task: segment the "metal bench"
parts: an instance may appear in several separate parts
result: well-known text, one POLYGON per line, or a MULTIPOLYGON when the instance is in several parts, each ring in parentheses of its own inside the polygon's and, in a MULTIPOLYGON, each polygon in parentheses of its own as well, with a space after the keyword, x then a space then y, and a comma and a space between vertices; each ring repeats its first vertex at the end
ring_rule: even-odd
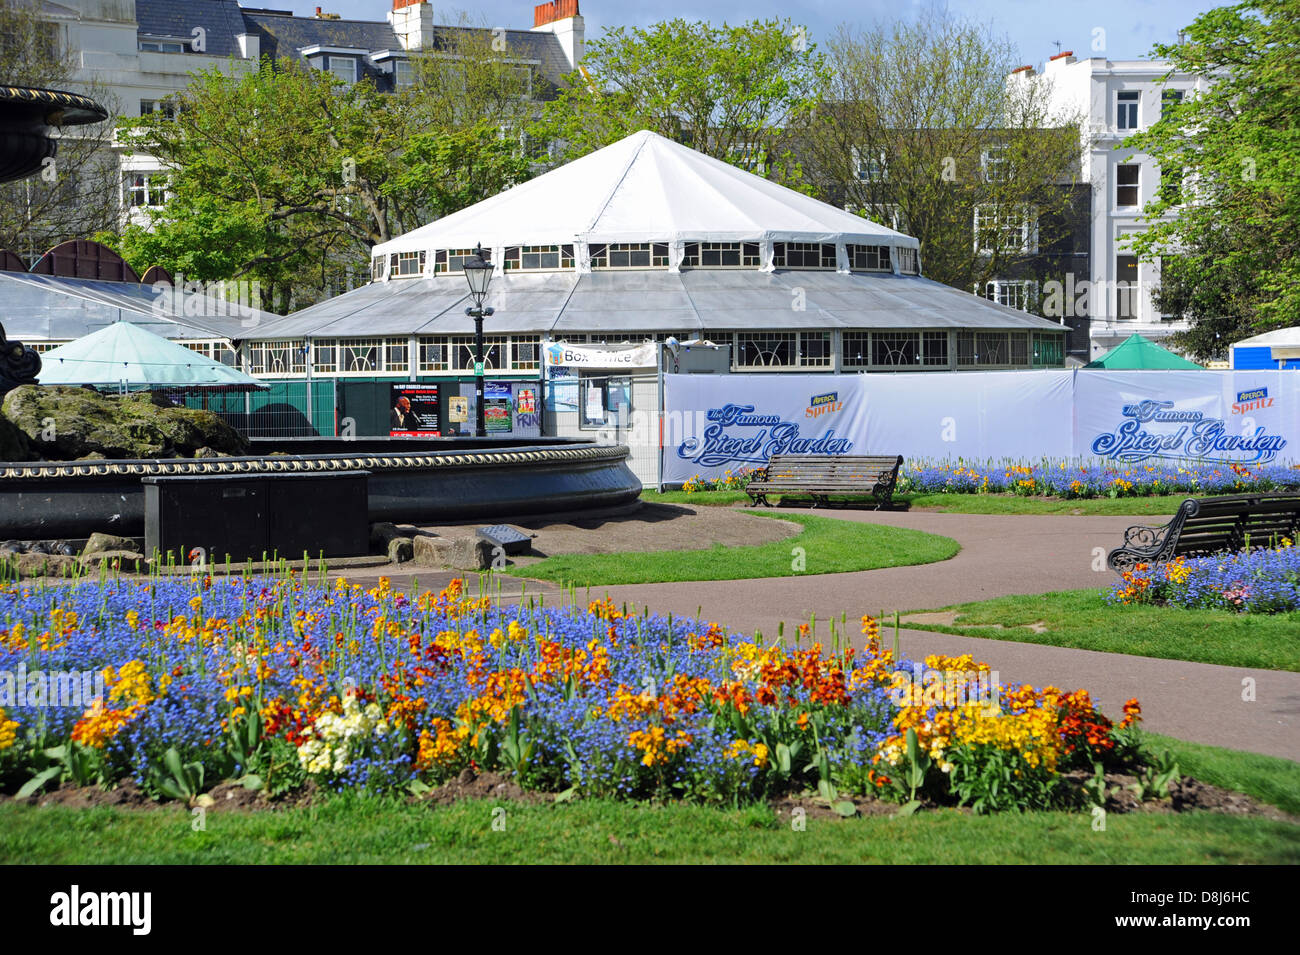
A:
POLYGON ((1300 532, 1300 492, 1271 492, 1264 493, 1185 500, 1172 520, 1163 526, 1132 526, 1125 531, 1124 545, 1110 552, 1107 562, 1114 571, 1123 572, 1138 564, 1156 565, 1181 556, 1192 557, 1274 544, 1284 538, 1295 540, 1300 532))
MULTIPOLYGON (((752 505, 770 506, 768 496, 812 498, 812 506, 832 504, 831 498, 872 498, 878 508, 889 504, 902 460, 901 456, 795 455, 771 455, 767 467, 755 470, 753 479, 746 489, 752 505)), ((841 505, 850 503, 841 499, 841 505)))

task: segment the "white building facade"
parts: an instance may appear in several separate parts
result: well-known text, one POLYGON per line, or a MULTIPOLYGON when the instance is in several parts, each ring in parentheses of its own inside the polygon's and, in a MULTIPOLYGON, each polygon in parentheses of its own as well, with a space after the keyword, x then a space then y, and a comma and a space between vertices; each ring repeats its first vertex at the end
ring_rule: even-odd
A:
POLYGON ((1144 60, 1114 61, 1102 57, 1078 58, 1068 51, 1048 59, 1041 73, 1024 66, 1012 76, 1019 81, 1044 80, 1050 84, 1055 107, 1080 112, 1085 116, 1085 140, 1081 164, 1082 178, 1092 186, 1091 243, 1091 273, 1086 300, 1076 299, 1090 317, 1090 357, 1094 359, 1136 332, 1155 340, 1187 327, 1185 322, 1161 314, 1153 299, 1160 280, 1159 262, 1140 262, 1131 247, 1131 239, 1146 230, 1142 209, 1156 198, 1161 182, 1159 165, 1146 153, 1119 146, 1126 138, 1157 123, 1167 106, 1206 89, 1205 78, 1174 73, 1168 62, 1144 60))

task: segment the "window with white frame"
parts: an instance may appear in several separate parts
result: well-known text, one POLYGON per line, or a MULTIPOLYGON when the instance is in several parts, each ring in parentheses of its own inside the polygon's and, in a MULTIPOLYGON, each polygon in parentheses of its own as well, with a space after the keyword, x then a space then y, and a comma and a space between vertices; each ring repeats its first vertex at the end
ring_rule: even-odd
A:
POLYGON ((186 52, 189 47, 187 43, 177 40, 167 40, 155 38, 140 38, 138 42, 138 50, 144 52, 179 53, 186 52))
POLYGON ((540 336, 520 336, 511 338, 510 345, 510 357, 512 369, 516 371, 531 370, 536 370, 540 368, 540 336))
POLYGON ((592 244, 589 248, 591 269, 598 270, 630 269, 645 268, 666 268, 668 264, 668 243, 612 243, 610 244, 592 244))
POLYGON ((844 368, 885 368, 948 367, 948 333, 944 331, 901 331, 846 331, 841 334, 841 363, 844 368))
POLYGON ((780 242, 775 242, 773 262, 775 267, 791 269, 835 269, 837 265, 835 247, 834 243, 780 242))
POLYGON ((337 343, 339 352, 339 373, 377 372, 382 370, 382 344, 380 339, 339 339, 337 343))
POLYGON ((373 281, 381 280, 384 276, 385 256, 372 256, 371 277, 373 281))
POLYGON ((1117 319, 1134 319, 1138 317, 1138 260, 1135 255, 1123 254, 1116 256, 1116 310, 1115 315, 1117 319))
POLYGON ((1116 194, 1115 199, 1117 207, 1135 207, 1139 205, 1140 164, 1133 163, 1116 165, 1116 194))
POLYGON ((446 339, 425 336, 418 339, 418 372, 437 372, 449 370, 448 347, 446 339))
POLYGON ((900 248, 896 250, 896 255, 899 265, 899 271, 903 274, 919 274, 919 257, 917 249, 909 248, 900 248))
POLYGON ((798 353, 798 334, 793 332, 756 331, 754 332, 741 332, 736 335, 735 363, 739 367, 797 367, 798 353))
POLYGON ((684 248, 683 267, 698 268, 756 268, 760 265, 759 243, 725 242, 686 242, 684 248))
POLYGON ((886 246, 864 245, 850 244, 846 246, 851 270, 860 271, 892 271, 890 248, 886 246))
POLYGON ((339 369, 338 362, 339 350, 334 340, 317 340, 312 343, 313 361, 313 367, 316 372, 336 373, 339 369))
MULTIPOLYGON (((463 272, 463 265, 466 260, 471 260, 475 258, 475 253, 473 249, 447 249, 434 251, 434 274, 463 272)), ((483 254, 487 259, 488 253, 486 249, 483 254)))
POLYGON ((861 147, 852 147, 852 162, 854 179, 865 182, 883 182, 887 180, 888 170, 887 155, 884 150, 861 147))
POLYGON ((390 254, 390 277, 411 277, 423 274, 426 262, 426 251, 409 251, 390 254))
POLYGON ((831 336, 829 332, 804 332, 799 334, 799 363, 801 367, 822 368, 829 368, 832 364, 832 357, 831 336))
POLYGON ((503 264, 505 271, 555 271, 574 268, 574 246, 570 244, 560 245, 510 247, 504 250, 503 264))
POLYGON ((985 283, 983 297, 1008 307, 1026 311, 1032 310, 1036 302, 1037 282, 1030 280, 1014 280, 994 279, 985 283))
POLYGON ((357 61, 354 57, 340 56, 326 56, 326 71, 349 86, 357 83, 357 61))
POLYGON ((414 83, 414 68, 412 63, 406 59, 396 59, 394 62, 394 84, 396 89, 406 89, 411 87, 414 83))
POLYGON ((253 341, 249 343, 249 373, 255 375, 295 375, 305 373, 305 359, 304 342, 300 340, 279 340, 275 341, 253 341))
MULTIPOLYGON (((475 368, 476 354, 475 336, 453 336, 450 340, 452 370, 472 372, 475 368)), ((508 369, 507 361, 509 340, 507 336, 484 336, 483 353, 484 367, 486 371, 502 371, 508 369)))
POLYGON ((981 154, 981 168, 985 181, 992 183, 1005 182, 1010 178, 1011 168, 1008 145, 1003 144, 995 144, 984 147, 981 154))
POLYGON ((1116 128, 1120 130, 1136 130, 1138 126, 1138 112, 1141 94, 1137 91, 1117 91, 1116 96, 1116 128))
POLYGON ((994 204, 984 204, 975 206, 975 247, 979 254, 992 254, 996 252, 1029 253, 1037 251, 1036 211, 1030 206, 1017 204, 1000 207, 994 204))
POLYGON ((166 178, 162 173, 131 173, 126 176, 126 191, 129 208, 159 208, 165 205, 167 197, 166 178))
POLYGON ((993 331, 989 332, 959 331, 957 335, 957 367, 1023 367, 1029 364, 1028 334, 1023 332, 993 331))
POLYGON ((389 338, 384 340, 383 351, 383 371, 391 373, 395 372, 399 373, 409 371, 409 341, 405 338, 389 338))
POLYGON ((169 100, 158 100, 149 99, 140 101, 140 117, 158 114, 170 121, 176 119, 176 108, 175 103, 169 100))

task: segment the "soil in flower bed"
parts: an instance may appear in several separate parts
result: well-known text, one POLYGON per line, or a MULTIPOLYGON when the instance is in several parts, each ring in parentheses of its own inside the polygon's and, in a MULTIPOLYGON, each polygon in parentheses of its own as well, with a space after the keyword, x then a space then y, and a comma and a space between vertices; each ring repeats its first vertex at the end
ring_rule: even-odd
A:
MULTIPOLYGON (((1170 798, 1140 801, 1129 786, 1137 781, 1132 775, 1106 774, 1106 783, 1111 790, 1105 808, 1109 814, 1149 813, 1164 814, 1205 811, 1300 824, 1300 819, 1250 796, 1185 777, 1169 786, 1170 798)), ((542 804, 553 803, 557 794, 524 789, 508 776, 493 772, 478 774, 468 770, 408 802, 414 805, 427 805, 433 810, 464 801, 493 800, 505 803, 542 804)), ((141 789, 129 778, 110 790, 95 786, 81 787, 69 783, 24 801, 0 793, 0 802, 29 802, 41 807, 56 806, 78 809, 105 807, 142 810, 171 809, 178 804, 172 801, 158 802, 141 789)), ((209 791, 211 811, 271 811, 311 806, 327 795, 314 782, 272 800, 264 791, 249 790, 236 780, 225 780, 209 791)), ((793 793, 768 801, 780 824, 789 824, 796 810, 802 810, 805 819, 841 819, 844 815, 818 795, 793 793)), ((895 803, 869 796, 841 794, 835 804, 852 803, 856 816, 894 816, 901 808, 895 803)), ((1081 785, 1093 777, 1082 770, 1061 774, 1061 787, 1082 793, 1081 785)), ((925 802, 920 812, 952 808, 925 802)), ((957 807, 955 812, 970 813, 969 807, 957 807)))

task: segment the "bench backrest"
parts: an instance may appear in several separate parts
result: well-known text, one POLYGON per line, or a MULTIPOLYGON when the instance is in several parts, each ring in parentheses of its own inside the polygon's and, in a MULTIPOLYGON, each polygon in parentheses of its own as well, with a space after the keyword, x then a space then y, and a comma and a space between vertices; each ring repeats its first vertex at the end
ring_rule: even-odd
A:
POLYGON ((1175 556, 1193 556, 1229 550, 1239 550, 1248 546, 1267 546, 1285 538, 1295 541, 1300 533, 1300 493, 1278 492, 1274 493, 1187 500, 1183 506, 1183 519, 1173 551, 1175 556))
POLYGON ((767 481, 774 483, 878 483, 894 474, 902 462, 902 456, 800 455, 772 455, 767 466, 767 481))

